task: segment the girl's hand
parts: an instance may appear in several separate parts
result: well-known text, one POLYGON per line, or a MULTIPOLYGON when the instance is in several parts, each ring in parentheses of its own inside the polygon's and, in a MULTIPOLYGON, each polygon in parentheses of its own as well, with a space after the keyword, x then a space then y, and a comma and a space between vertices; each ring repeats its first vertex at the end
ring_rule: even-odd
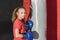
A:
POLYGON ((30 32, 30 30, 27 31, 30 32))
POLYGON ((23 38, 23 35, 21 34, 19 34, 19 38, 23 38))

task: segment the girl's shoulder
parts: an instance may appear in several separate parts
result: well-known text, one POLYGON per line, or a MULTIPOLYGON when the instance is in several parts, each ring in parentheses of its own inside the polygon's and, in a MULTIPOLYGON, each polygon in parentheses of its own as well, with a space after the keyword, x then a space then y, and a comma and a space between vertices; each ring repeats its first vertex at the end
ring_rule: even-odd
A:
POLYGON ((14 23, 18 24, 17 23, 21 24, 21 21, 18 19, 17 18, 14 22, 14 23))

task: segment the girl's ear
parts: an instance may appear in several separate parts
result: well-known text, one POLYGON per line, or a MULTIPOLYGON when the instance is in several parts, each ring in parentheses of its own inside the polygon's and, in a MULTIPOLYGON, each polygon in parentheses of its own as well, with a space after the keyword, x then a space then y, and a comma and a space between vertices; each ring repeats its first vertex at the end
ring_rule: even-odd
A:
POLYGON ((18 16, 18 12, 16 12, 17 17, 18 16))

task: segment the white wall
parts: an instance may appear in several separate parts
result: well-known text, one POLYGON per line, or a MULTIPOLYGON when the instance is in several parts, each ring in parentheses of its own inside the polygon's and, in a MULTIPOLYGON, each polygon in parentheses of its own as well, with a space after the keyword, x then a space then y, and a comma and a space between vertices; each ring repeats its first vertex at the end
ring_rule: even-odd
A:
POLYGON ((32 2, 33 9, 32 7, 33 11, 32 16, 32 18, 31 20, 35 23, 34 24, 32 31, 37 31, 39 35, 39 38, 37 39, 33 39, 36 40, 46 40, 45 34, 46 30, 46 0, 31 0, 32 2))

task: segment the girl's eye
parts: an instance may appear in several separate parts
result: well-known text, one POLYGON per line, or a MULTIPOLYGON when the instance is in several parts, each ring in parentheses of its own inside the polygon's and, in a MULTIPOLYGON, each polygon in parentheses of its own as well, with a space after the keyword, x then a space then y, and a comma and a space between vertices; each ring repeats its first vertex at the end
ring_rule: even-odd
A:
POLYGON ((23 12, 20 13, 23 14, 23 12))
POLYGON ((25 12, 21 12, 21 14, 25 14, 25 12))

